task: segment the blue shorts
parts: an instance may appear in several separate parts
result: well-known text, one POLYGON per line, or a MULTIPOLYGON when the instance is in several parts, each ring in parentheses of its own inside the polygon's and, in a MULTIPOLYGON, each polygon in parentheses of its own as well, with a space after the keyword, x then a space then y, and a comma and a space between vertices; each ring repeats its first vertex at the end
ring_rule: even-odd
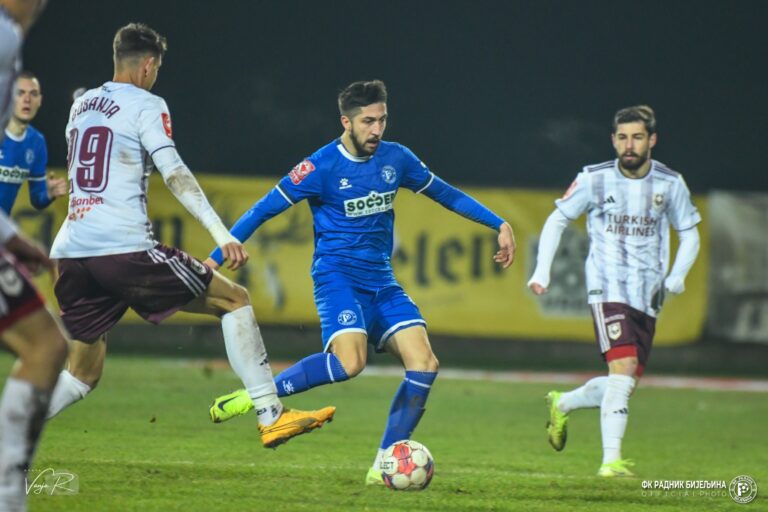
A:
POLYGON ((328 350, 329 344, 336 336, 348 332, 360 332, 368 335, 368 343, 374 346, 376 352, 383 352, 386 341, 399 330, 416 325, 426 326, 426 322, 423 318, 417 306, 399 285, 391 285, 375 291, 356 286, 337 274, 332 279, 324 277, 323 282, 316 281, 314 295, 321 324, 323 349, 328 350))

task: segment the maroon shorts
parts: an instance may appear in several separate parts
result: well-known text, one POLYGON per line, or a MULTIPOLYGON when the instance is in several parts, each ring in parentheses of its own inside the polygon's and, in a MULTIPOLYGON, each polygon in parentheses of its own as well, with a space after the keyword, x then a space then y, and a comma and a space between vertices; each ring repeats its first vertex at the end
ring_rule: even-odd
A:
POLYGON ((592 304, 592 314, 597 343, 605 360, 609 362, 615 359, 634 356, 638 358, 638 366, 637 375, 641 376, 647 362, 652 346, 655 329, 656 318, 622 303, 607 302, 603 303, 592 304))
POLYGON ((0 250, 0 332, 4 331, 22 318, 44 307, 44 301, 33 284, 24 267, 16 261, 12 254, 0 250))
POLYGON ((213 277, 211 269, 181 250, 159 244, 150 250, 123 254, 78 258, 67 258, 59 260, 60 276, 55 286, 55 293, 60 305, 62 319, 72 338, 86 342, 93 342, 115 325, 129 307, 149 322, 158 323, 180 309, 196 297, 204 294, 213 277))

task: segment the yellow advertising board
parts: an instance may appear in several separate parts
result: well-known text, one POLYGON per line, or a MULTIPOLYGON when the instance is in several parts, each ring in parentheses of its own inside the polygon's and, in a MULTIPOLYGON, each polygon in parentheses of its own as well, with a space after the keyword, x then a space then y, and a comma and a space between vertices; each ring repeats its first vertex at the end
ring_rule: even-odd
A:
MULTIPOLYGON (((525 286, 535 264, 535 251, 538 235, 557 195, 551 192, 512 189, 468 188, 464 190, 510 221, 515 230, 518 246, 516 262, 504 272, 491 259, 496 250, 496 232, 455 215, 427 198, 402 189, 395 202, 396 215, 394 269, 401 284, 419 306, 431 332, 468 337, 593 341, 593 334, 584 285, 583 266, 588 244, 582 223, 575 223, 565 232, 553 268, 553 281, 547 296, 535 297, 525 286)), ((246 267, 234 273, 223 272, 248 288, 258 320, 265 324, 316 325, 318 321, 313 300, 310 270, 313 247, 312 216, 306 203, 299 204, 264 224, 245 245, 252 257, 246 267)), ((707 229, 702 229, 702 252, 688 278, 686 294, 669 298, 659 319, 656 342, 662 345, 689 342, 700 337, 706 309, 708 258, 707 229)), ((156 174, 150 182, 149 209, 158 241, 180 247, 202 260, 214 246, 210 236, 173 197, 156 174)), ((225 224, 230 225, 274 184, 276 179, 198 175, 198 179, 225 224)), ((60 200, 42 213, 30 208, 26 192, 22 191, 13 213, 23 230, 49 245, 66 214, 66 201, 60 200)), ((211 322, 215 319, 178 313, 168 322, 211 322)), ((54 305, 50 277, 41 276, 36 281, 54 305)), ((706 202, 700 198, 695 201, 706 220, 706 202)), ((124 321, 142 322, 138 316, 129 312, 124 321)))

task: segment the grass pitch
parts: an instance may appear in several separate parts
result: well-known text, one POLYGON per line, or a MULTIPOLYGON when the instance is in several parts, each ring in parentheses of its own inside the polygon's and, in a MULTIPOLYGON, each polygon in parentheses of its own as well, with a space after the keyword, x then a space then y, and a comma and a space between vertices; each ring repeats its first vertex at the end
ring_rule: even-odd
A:
MULTIPOLYGON (((346 383, 319 388, 284 400, 289 407, 312 408, 330 404, 338 406, 335 422, 272 451, 261 447, 254 414, 216 426, 208 421, 207 408, 213 396, 238 388, 238 381, 229 369, 212 369, 195 362, 109 356, 100 388, 48 424, 35 463, 35 471, 47 469, 78 475, 79 493, 72 495, 33 494, 28 501, 30 511, 316 511, 503 511, 591 511, 768 510, 768 446, 765 435, 768 412, 766 393, 639 389, 630 404, 631 415, 623 453, 636 461, 639 478, 607 481, 594 476, 601 462, 598 410, 573 412, 566 450, 556 454, 546 442, 544 394, 555 386, 481 381, 438 379, 429 400, 427 414, 413 437, 429 446, 436 460, 435 478, 427 491, 405 493, 363 486, 363 480, 380 440, 392 395, 401 379, 363 376, 346 383), (760 488, 757 500, 747 505, 736 505, 726 491, 644 490, 642 480, 731 480, 738 475, 751 475, 760 488)), ((3 355, 0 366, 7 376, 12 360, 3 355)))

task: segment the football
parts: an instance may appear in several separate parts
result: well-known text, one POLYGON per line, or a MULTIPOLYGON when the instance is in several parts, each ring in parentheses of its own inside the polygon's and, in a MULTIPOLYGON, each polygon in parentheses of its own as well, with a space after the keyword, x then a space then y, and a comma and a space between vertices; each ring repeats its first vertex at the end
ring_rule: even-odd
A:
POLYGON ((434 472, 434 460, 429 450, 421 443, 411 440, 402 440, 394 443, 386 449, 381 462, 382 477, 387 487, 396 490, 423 490, 428 486, 432 479, 434 472))

